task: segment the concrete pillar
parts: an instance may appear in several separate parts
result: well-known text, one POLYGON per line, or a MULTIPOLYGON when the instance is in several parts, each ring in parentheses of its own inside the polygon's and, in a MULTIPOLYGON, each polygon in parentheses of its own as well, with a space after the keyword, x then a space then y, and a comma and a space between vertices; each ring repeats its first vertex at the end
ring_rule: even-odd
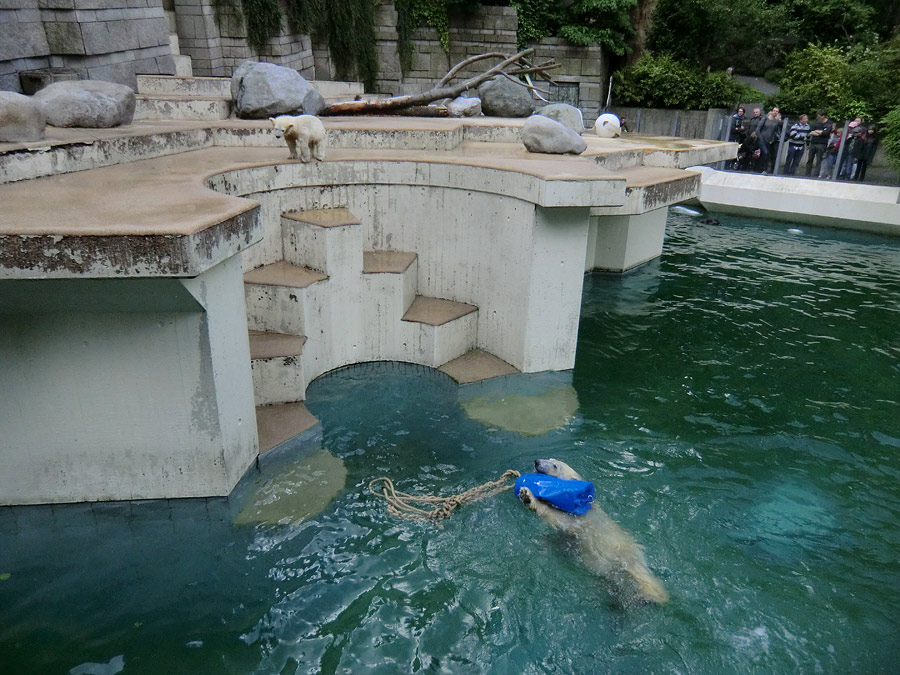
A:
POLYGON ((193 279, 7 280, 0 282, 0 426, 0 505, 227 495, 258 453, 240 260, 234 255, 193 279))
POLYGON ((636 215, 592 217, 585 264, 585 271, 596 270, 622 272, 660 256, 662 251, 668 208, 663 208, 636 215))

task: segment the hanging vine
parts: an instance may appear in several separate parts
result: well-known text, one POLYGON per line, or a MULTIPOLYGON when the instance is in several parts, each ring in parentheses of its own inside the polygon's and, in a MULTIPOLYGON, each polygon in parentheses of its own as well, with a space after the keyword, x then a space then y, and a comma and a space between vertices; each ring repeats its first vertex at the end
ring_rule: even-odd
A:
POLYGON ((475 12, 481 5, 480 0, 394 0, 395 9, 397 13, 397 22, 398 40, 397 51, 402 71, 405 73, 412 69, 412 60, 415 50, 412 36, 416 29, 426 25, 437 30, 439 40, 445 52, 449 53, 449 19, 451 7, 455 6, 460 7, 467 13, 475 12))
POLYGON ((326 39, 339 78, 348 79, 357 76, 368 91, 374 91, 378 68, 377 54, 375 44, 374 9, 372 0, 284 0, 285 13, 279 0, 211 0, 216 22, 221 30, 225 25, 233 33, 240 34, 245 25, 247 42, 258 55, 263 53, 271 39, 281 33, 285 18, 290 35, 319 35, 326 39))

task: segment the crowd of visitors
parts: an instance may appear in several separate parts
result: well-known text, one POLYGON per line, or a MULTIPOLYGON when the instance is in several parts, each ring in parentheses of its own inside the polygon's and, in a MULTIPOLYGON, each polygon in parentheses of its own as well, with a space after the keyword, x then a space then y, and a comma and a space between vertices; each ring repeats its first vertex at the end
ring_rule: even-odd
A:
MULTIPOLYGON (((810 123, 807 115, 803 114, 790 126, 786 139, 787 150, 783 168, 784 175, 794 176, 798 174, 804 154, 807 156, 805 170, 806 177, 830 178, 840 154, 841 163, 837 173, 838 179, 864 181, 866 170, 877 149, 878 140, 876 127, 867 126, 860 117, 849 123, 847 139, 843 139, 843 128, 828 118, 824 110, 818 110, 815 121, 810 123), (845 146, 841 153, 842 142, 845 146)), ((775 107, 764 117, 759 108, 754 108, 752 118, 746 116, 744 107, 739 107, 736 113, 731 116, 728 140, 739 143, 738 157, 727 168, 772 175, 775 171, 784 123, 779 108, 775 107)))

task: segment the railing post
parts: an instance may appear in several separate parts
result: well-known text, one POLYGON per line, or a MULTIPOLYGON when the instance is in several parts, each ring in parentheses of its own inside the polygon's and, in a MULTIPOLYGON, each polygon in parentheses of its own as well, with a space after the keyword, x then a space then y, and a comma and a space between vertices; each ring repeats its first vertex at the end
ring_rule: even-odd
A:
MULTIPOLYGON (((831 180, 833 181, 837 180, 843 157, 847 144, 847 137, 849 129, 849 121, 847 121, 844 126, 839 149, 836 157, 836 161, 832 173, 831 180)), ((827 151, 827 144, 826 149, 827 151)))
POLYGON ((642 108, 638 108, 637 110, 635 124, 635 133, 640 133, 642 114, 642 108))
POLYGON ((781 161, 783 149, 786 140, 786 136, 789 122, 789 118, 785 116, 783 123, 774 165, 773 172, 773 176, 779 175, 779 164, 781 161))

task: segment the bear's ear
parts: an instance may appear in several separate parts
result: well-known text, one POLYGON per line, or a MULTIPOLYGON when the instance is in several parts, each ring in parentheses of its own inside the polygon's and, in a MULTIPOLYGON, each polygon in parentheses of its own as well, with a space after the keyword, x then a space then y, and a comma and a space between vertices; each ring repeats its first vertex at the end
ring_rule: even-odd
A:
POLYGON ((295 125, 293 124, 288 124, 284 131, 285 134, 289 133, 293 129, 295 125))
POLYGON ((274 127, 276 123, 276 121, 274 117, 269 117, 268 119, 272 124, 274 127))

